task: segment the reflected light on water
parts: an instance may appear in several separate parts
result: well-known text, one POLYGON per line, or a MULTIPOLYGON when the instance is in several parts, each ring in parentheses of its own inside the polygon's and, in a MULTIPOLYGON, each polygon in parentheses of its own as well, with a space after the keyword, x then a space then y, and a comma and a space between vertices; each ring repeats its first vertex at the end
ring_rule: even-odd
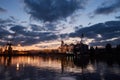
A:
POLYGON ((19 67, 19 63, 17 63, 16 68, 16 70, 19 70, 20 66, 19 67))
POLYGON ((34 66, 39 68, 43 67, 41 68, 48 68, 57 69, 61 69, 61 62, 56 60, 49 59, 45 60, 43 58, 37 57, 33 58, 35 57, 14 57, 16 58, 12 58, 11 65, 15 65, 16 64, 17 69, 19 69, 19 65, 22 64, 24 64, 34 66))
MULTIPOLYGON (((20 56, 22 57, 0 57, 0 80, 7 80, 6 78, 10 77, 11 79, 12 80, 44 80, 42 79, 47 80, 83 80, 81 79, 80 79, 83 75, 89 77, 87 78, 91 78, 87 80, 113 80, 109 78, 115 77, 115 80, 120 80, 120 65, 118 64, 113 64, 113 66, 109 66, 106 62, 102 62, 102 61, 95 62, 95 60, 92 61, 88 59, 84 58, 86 60, 80 61, 83 59, 76 59, 73 57, 58 57, 42 56, 24 57, 20 56), (105 78, 107 77, 108 79, 105 78), (113 75, 110 75, 111 74, 113 75), (5 76, 6 75, 8 76, 5 76)), ((10 80, 9 78, 8 80, 10 80)), ((86 80, 85 78, 84 80, 86 80)))
POLYGON ((62 77, 58 80, 77 80, 75 78, 71 77, 62 77))
POLYGON ((95 72, 95 67, 91 64, 90 63, 87 67, 88 72, 93 73, 95 72))
POLYGON ((112 66, 114 67, 109 67, 109 69, 112 73, 119 74, 120 74, 120 70, 119 67, 120 69, 119 65, 115 64, 115 65, 112 66))

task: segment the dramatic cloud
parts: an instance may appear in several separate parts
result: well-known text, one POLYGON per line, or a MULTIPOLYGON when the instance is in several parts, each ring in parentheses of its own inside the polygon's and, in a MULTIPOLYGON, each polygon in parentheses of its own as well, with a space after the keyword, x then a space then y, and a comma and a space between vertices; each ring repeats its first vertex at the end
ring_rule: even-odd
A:
POLYGON ((75 12, 75 11, 79 9, 83 9, 85 5, 85 3, 89 0, 24 0, 25 5, 26 4, 25 8, 28 14, 30 14, 32 18, 37 20, 41 20, 45 22, 48 21, 50 22, 55 21, 61 19, 63 19, 69 16, 75 12))
POLYGON ((84 36, 87 37, 89 39, 94 39, 94 40, 91 44, 91 45, 95 45, 98 46, 96 45, 102 46, 106 44, 107 43, 112 43, 110 44, 115 45, 120 44, 119 42, 120 36, 120 21, 108 21, 108 22, 96 24, 89 27, 83 28, 82 28, 78 30, 74 33, 72 33, 71 32, 70 37, 80 37, 80 36, 82 33, 86 35, 84 36))
POLYGON ((45 27, 40 26, 35 24, 30 24, 32 30, 35 31, 45 31, 46 30, 45 27))
POLYGON ((9 29, 17 33, 18 33, 22 32, 21 33, 24 31, 25 27, 18 25, 15 26, 9 29))
POLYGON ((5 45, 8 41, 15 40, 11 42, 15 45, 16 45, 20 43, 23 45, 30 45, 38 43, 44 41, 54 40, 58 38, 58 37, 54 31, 54 24, 47 24, 49 23, 44 24, 44 27, 42 24, 42 26, 34 24, 29 24, 29 27, 23 26, 22 24, 20 25, 14 22, 14 18, 13 21, 10 17, 10 19, 0 19, 0 35, 1 33, 0 38, 0 45, 5 45))
POLYGON ((1 7, 0 8, 0 12, 6 12, 7 10, 1 7))
POLYGON ((16 34, 14 39, 14 43, 16 44, 21 43, 23 45, 30 45, 38 43, 42 41, 46 41, 53 40, 57 39, 57 35, 54 34, 56 33, 48 32, 43 32, 36 30, 40 28, 36 25, 32 25, 31 28, 30 32, 27 28, 26 28, 20 25, 16 25, 16 26, 10 28, 10 30, 14 31, 16 34))
POLYGON ((5 27, 0 27, 0 45, 5 45, 6 44, 8 40, 11 40, 7 37, 12 34, 7 30, 3 28, 5 27))
POLYGON ((47 32, 51 31, 55 31, 55 27, 56 28, 54 24, 50 23, 52 24, 45 24, 42 26, 41 26, 34 24, 30 24, 32 30, 35 31, 49 31, 47 32))
POLYGON ((72 33, 68 35, 69 34, 63 34, 59 35, 54 32, 50 31, 45 31, 47 32, 40 30, 37 29, 43 29, 44 31, 44 28, 37 26, 39 25, 31 24, 29 28, 27 27, 25 27, 21 25, 15 25, 13 26, 8 30, 3 27, 0 27, 0 34, 3 34, 1 35, 0 36, 0 44, 3 45, 4 45, 8 42, 6 41, 14 40, 13 43, 15 45, 19 44, 24 45, 31 45, 36 44, 40 42, 46 41, 55 40, 59 38, 66 39, 68 37, 80 37, 82 33, 84 33, 86 38, 88 39, 92 39, 93 40, 91 44, 90 42, 90 45, 99 46, 97 45, 102 46, 103 46, 107 43, 112 43, 110 44, 115 45, 120 44, 119 42, 120 36, 120 21, 108 21, 108 22, 96 24, 89 27, 85 27, 79 28, 75 31, 77 32, 72 33), (15 32, 13 33, 9 32, 11 31, 15 32))
POLYGON ((97 8, 94 13, 97 14, 105 14, 106 15, 111 13, 120 11, 120 0, 115 0, 115 4, 114 2, 113 4, 108 6, 102 5, 101 4, 102 7, 97 8))
POLYGON ((38 32, 40 33, 36 32, 25 32, 21 34, 17 34, 19 35, 15 38, 15 42, 18 43, 18 42, 22 44, 23 45, 31 45, 36 44, 40 42, 45 41, 53 40, 57 39, 57 36, 55 34, 49 35, 52 33, 43 32, 45 33, 40 32, 42 33, 38 32))
POLYGON ((9 32, 3 28, 1 26, 0 29, 0 35, 1 33, 0 38, 4 38, 3 37, 10 34, 10 32, 9 32))
POLYGON ((8 30, 8 33, 9 31, 10 33, 9 28, 14 26, 15 25, 15 21, 14 21, 10 19, 0 19, 0 27, 4 29, 4 30, 8 30))

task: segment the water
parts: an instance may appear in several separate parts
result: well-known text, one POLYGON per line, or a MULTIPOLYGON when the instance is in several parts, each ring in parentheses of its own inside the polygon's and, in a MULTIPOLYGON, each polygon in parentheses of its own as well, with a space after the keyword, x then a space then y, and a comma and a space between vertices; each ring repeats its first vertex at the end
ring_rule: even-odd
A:
POLYGON ((0 80, 120 80, 120 64, 118 60, 108 59, 92 59, 88 57, 79 58, 69 57, 49 56, 37 56, 31 57, 23 56, 25 57, 19 56, 21 57, 0 57, 0 80))

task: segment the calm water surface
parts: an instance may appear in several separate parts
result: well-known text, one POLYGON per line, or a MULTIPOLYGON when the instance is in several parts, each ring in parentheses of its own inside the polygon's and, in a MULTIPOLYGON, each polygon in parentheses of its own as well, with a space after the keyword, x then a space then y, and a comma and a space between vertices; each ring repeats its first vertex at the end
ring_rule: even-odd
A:
POLYGON ((66 57, 59 57, 55 56, 50 57, 48 56, 46 57, 40 56, 38 57, 0 57, 0 80, 120 80, 120 65, 119 61, 110 60, 110 59, 105 60, 101 59, 91 59, 87 57, 82 58, 66 57))

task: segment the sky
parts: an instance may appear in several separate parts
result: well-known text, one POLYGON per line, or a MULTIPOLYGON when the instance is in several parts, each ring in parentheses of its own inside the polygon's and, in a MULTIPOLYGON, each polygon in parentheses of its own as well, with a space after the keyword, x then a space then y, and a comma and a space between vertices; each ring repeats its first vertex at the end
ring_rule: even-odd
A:
POLYGON ((80 41, 80 36, 83 32, 85 36, 84 41, 85 43, 90 45, 91 46, 103 46, 107 43, 112 43, 110 44, 115 45, 120 44, 120 33, 120 4, 120 0, 0 0, 0 45, 3 46, 9 41, 13 41, 11 42, 15 45, 23 46, 25 50, 27 46, 29 49, 50 48, 59 47, 60 45, 60 41, 63 40, 68 44, 72 43, 76 43, 80 41))

